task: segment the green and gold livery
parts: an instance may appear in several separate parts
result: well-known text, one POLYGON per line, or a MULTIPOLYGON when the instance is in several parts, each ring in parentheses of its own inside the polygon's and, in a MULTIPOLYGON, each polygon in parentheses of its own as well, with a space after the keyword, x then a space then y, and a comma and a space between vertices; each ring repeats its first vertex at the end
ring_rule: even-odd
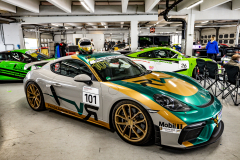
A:
POLYGON ((24 81, 27 90, 28 83, 37 78, 41 78, 42 82, 38 84, 43 92, 46 107, 105 127, 116 131, 122 139, 132 144, 143 144, 147 138, 154 138, 157 145, 168 146, 179 148, 191 148, 209 144, 215 142, 222 135, 224 126, 221 120, 222 110, 222 106, 218 99, 215 97, 190 77, 172 72, 159 72, 155 71, 149 72, 128 58, 120 54, 112 53, 96 53, 89 55, 75 55, 59 59, 56 61, 48 63, 45 67, 38 70, 31 71, 29 75, 24 81), (57 75, 49 68, 64 61, 64 64, 72 60, 75 62, 68 66, 72 66, 76 69, 77 65, 73 66, 77 61, 88 68, 92 75, 92 80, 88 83, 77 78, 78 75, 74 77, 64 77, 68 71, 64 68, 64 75, 57 75), (41 76, 45 74, 51 75, 55 78, 43 80, 48 76, 41 76), (96 103, 88 102, 89 98, 88 92, 92 93, 90 100, 96 103), (98 100, 95 96, 99 96, 99 103, 95 102, 98 100))

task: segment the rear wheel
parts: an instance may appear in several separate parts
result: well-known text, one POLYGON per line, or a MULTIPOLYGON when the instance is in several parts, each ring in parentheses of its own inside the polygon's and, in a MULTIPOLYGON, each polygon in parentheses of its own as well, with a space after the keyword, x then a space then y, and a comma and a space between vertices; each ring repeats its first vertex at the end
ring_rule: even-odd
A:
POLYGON ((124 101, 120 102, 114 107, 113 114, 112 118, 115 129, 120 137, 125 141, 131 144, 138 145, 142 145, 146 144, 151 140, 153 133, 153 124, 149 114, 147 112, 143 107, 136 103, 131 101, 124 101))
POLYGON ((41 90, 39 86, 34 82, 29 82, 26 87, 26 95, 28 103, 33 110, 37 111, 41 111, 46 109, 45 106, 43 95, 41 90))
POLYGON ((196 79, 197 75, 197 67, 195 67, 192 74, 192 78, 196 79))

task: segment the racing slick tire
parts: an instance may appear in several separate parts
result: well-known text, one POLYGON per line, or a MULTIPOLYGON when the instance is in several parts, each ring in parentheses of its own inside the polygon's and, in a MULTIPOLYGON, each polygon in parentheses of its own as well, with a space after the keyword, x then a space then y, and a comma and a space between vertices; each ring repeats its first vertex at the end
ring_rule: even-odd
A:
POLYGON ((41 111, 46 110, 44 99, 42 92, 39 86, 34 82, 29 82, 26 86, 25 91, 26 89, 26 97, 29 105, 33 110, 37 111, 41 111))
POLYGON ((153 136, 154 132, 153 123, 150 116, 146 110, 140 105, 139 104, 132 101, 126 100, 125 100, 116 104, 113 110, 112 119, 113 124, 114 128, 120 137, 122 139, 128 143, 135 145, 147 145, 151 140, 153 136))

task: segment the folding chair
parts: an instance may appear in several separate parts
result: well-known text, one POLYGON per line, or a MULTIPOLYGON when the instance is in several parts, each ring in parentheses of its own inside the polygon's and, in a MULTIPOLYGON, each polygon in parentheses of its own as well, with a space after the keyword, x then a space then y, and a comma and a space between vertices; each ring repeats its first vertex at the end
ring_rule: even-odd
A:
POLYGON ((240 77, 240 70, 238 66, 236 66, 225 64, 227 65, 224 65, 225 70, 224 83, 224 88, 226 83, 226 87, 223 91, 222 94, 222 98, 224 99, 230 95, 231 95, 231 97, 234 103, 234 105, 238 106, 240 103, 237 103, 238 92, 240 77), (227 90, 228 90, 228 93, 224 95, 224 91, 227 90), (235 95, 234 94, 233 92, 235 92, 235 95), (234 98, 234 96, 235 97, 235 101, 234 98), (233 85, 234 87, 231 86, 233 85))
MULTIPOLYGON (((197 69, 195 70, 196 80, 199 80, 200 85, 201 84, 203 80, 205 82, 205 65, 206 65, 204 60, 200 59, 196 59, 197 65, 196 64, 197 69)), ((205 86, 207 84, 204 83, 205 86)), ((205 88, 206 86, 203 87, 205 88)))
POLYGON ((217 88, 221 91, 224 90, 220 88, 218 84, 219 82, 222 86, 224 85, 223 80, 224 80, 223 75, 221 72, 219 75, 219 70, 223 70, 225 69, 220 69, 218 68, 218 64, 216 62, 208 61, 206 63, 206 81, 209 80, 211 82, 208 87, 207 90, 211 89, 212 91, 213 92, 213 91, 212 87, 215 86, 215 93, 212 93, 216 96, 217 88), (212 80, 213 78, 214 80, 214 81, 212 80))

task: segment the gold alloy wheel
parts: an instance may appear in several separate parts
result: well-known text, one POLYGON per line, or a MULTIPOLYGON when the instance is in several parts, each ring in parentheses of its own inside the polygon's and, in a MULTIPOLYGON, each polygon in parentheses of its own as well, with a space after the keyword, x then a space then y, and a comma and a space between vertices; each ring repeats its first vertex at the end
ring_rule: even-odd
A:
POLYGON ((41 99, 40 92, 36 85, 32 84, 30 84, 29 86, 28 84, 27 91, 27 98, 29 103, 32 108, 37 109, 39 108, 41 103, 41 99))
POLYGON ((148 128, 148 124, 145 116, 141 110, 136 106, 132 104, 124 104, 117 108, 114 116, 115 120, 116 127, 119 133, 127 140, 133 142, 138 142, 144 139, 147 133, 148 128))

